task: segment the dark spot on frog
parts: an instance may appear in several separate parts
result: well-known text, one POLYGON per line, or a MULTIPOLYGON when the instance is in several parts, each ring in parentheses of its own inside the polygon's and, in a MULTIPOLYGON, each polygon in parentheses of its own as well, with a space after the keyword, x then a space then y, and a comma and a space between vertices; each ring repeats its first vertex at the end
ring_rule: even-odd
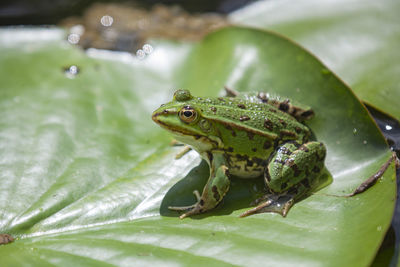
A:
POLYGON ((264 127, 272 131, 273 129, 273 124, 271 120, 267 118, 264 120, 264 127))
POLYGON ((248 135, 249 140, 253 140, 254 138, 254 133, 250 132, 247 132, 247 137, 248 135))
POLYGON ((203 206, 204 204, 204 200, 202 198, 199 202, 200 206, 203 206))
POLYGON ((217 110, 217 108, 215 107, 210 107, 210 110, 215 114, 217 110))
POLYGON ((193 136, 195 140, 197 140, 201 138, 201 136, 199 135, 195 135, 193 136))
POLYGON ((295 127, 296 134, 297 132, 299 134, 301 132, 301 128, 297 126, 298 127, 295 127))
POLYGON ((257 166, 264 166, 264 167, 266 166, 268 162, 267 161, 260 158, 254 157, 252 159, 257 166))
POLYGON ((164 114, 168 114, 168 110, 166 109, 164 110, 163 111, 164 114))
POLYGON ((212 162, 213 158, 213 154, 212 153, 208 151, 207 154, 209 161, 212 162))
POLYGON ((240 116, 239 120, 242 121, 246 121, 250 120, 250 117, 246 116, 248 115, 243 115, 241 116, 240 116))
POLYGON ((246 109, 246 106, 243 104, 237 104, 237 108, 238 107, 242 109, 246 109))
POLYGON ((224 102, 225 102, 225 99, 221 97, 219 97, 218 100, 224 102))
POLYGON ((289 107, 289 106, 286 102, 282 102, 279 106, 279 108, 280 110, 285 112, 288 111, 289 107))
POLYGON ((297 177, 301 174, 301 170, 299 170, 298 166, 295 164, 293 164, 290 166, 294 173, 293 175, 296 177, 297 177))
POLYGON ((298 110, 296 107, 292 107, 291 115, 295 116, 297 114, 298 110))
POLYGON ((315 167, 311 170, 315 173, 319 173, 320 171, 320 170, 317 166, 313 166, 315 167))
POLYGON ((289 189, 288 194, 293 195, 297 195, 298 193, 298 188, 297 187, 293 187, 289 189))
POLYGON ((310 185, 308 179, 304 179, 302 182, 302 183, 305 187, 310 188, 310 185))
POLYGON ((220 197, 220 195, 218 191, 217 186, 214 185, 212 188, 213 196, 215 199, 215 200, 219 201, 220 197))
POLYGON ((283 189, 287 188, 288 184, 286 183, 282 183, 281 186, 281 190, 285 190, 283 189))
POLYGON ((280 124, 284 127, 288 126, 287 125, 287 124, 284 120, 280 119, 279 120, 280 124))
POLYGON ((268 102, 268 98, 266 94, 262 92, 260 92, 257 94, 257 98, 259 98, 263 103, 267 103, 268 102))
POLYGON ((229 147, 225 150, 228 152, 233 152, 234 151, 233 147, 229 147))
POLYGON ((255 152, 257 151, 257 148, 252 148, 252 151, 255 152))
POLYGON ((272 108, 270 108, 269 111, 275 113, 277 112, 277 110, 272 108))
POLYGON ((270 148, 272 144, 271 143, 271 142, 267 140, 264 142, 263 149, 267 149, 266 150, 270 148))

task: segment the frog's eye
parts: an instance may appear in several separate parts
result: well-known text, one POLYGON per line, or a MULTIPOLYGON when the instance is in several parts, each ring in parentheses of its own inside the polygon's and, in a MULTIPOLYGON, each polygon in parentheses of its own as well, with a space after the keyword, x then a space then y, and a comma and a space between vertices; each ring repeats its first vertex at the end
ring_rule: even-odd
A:
POLYGON ((182 108, 179 113, 179 116, 182 121, 186 123, 190 123, 194 121, 197 117, 197 113, 193 108, 189 106, 186 106, 182 108))

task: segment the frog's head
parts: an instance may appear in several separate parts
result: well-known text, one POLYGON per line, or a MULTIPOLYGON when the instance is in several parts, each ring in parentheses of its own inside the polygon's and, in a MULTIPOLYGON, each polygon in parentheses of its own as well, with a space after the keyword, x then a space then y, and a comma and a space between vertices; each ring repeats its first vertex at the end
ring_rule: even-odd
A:
POLYGON ((214 130, 211 123, 207 119, 202 116, 200 105, 188 90, 177 90, 174 94, 173 100, 171 102, 161 105, 158 109, 153 112, 152 117, 153 121, 174 134, 176 139, 184 143, 191 145, 200 150, 204 150, 206 145, 208 150, 211 146, 216 146, 215 141, 211 141, 210 137, 214 135, 214 130))

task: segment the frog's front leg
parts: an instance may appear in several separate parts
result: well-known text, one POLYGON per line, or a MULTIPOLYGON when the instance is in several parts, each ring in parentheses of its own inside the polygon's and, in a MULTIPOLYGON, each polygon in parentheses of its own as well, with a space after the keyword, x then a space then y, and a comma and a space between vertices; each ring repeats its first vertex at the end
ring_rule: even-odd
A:
POLYGON ((198 199, 197 203, 193 205, 186 207, 169 207, 169 209, 181 211, 182 210, 190 210, 180 216, 181 219, 193 215, 205 212, 212 209, 220 203, 222 199, 225 195, 229 189, 230 182, 228 170, 227 166, 225 164, 225 160, 222 154, 208 154, 208 159, 210 167, 210 176, 203 190, 202 194, 200 198, 195 194, 198 199))
POLYGON ((288 142, 281 146, 273 156, 270 161, 265 171, 265 181, 272 194, 264 196, 258 200, 259 205, 241 215, 243 217, 257 213, 268 212, 275 212, 279 213, 283 216, 285 216, 295 201, 309 193, 319 185, 318 179, 324 166, 324 161, 326 154, 326 148, 321 142, 309 142, 301 145, 296 142, 288 142))

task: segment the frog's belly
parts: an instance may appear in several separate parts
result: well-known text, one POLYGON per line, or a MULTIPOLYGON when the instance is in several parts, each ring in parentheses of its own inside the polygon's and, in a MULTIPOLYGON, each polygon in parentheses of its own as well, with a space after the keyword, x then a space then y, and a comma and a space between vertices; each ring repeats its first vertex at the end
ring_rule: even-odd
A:
POLYGON ((254 178, 262 176, 266 167, 267 161, 262 159, 256 158, 251 158, 246 156, 238 155, 231 155, 227 154, 226 157, 229 170, 229 173, 235 176, 242 178, 254 178))

